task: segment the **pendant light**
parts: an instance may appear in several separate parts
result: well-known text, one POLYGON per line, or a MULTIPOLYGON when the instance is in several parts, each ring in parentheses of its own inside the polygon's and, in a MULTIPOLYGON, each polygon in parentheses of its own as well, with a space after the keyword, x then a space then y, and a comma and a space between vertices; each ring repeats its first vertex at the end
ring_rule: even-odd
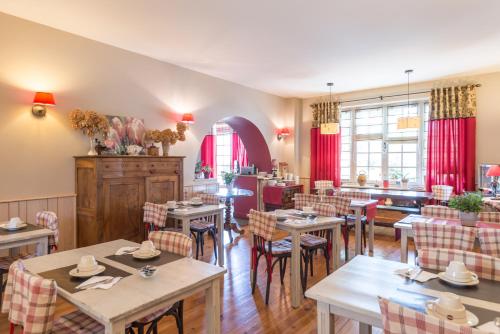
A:
POLYGON ((410 76, 413 72, 412 68, 404 71, 407 75, 407 116, 398 118, 397 124, 397 128, 398 130, 403 129, 418 129, 420 126, 420 117, 416 116, 412 117, 409 116, 410 112, 410 76))
MULTIPOLYGON (((320 126, 320 134, 324 135, 337 134, 339 133, 340 128, 340 124, 333 119, 333 121, 330 117, 327 119, 327 123, 322 123, 320 126)), ((328 82, 327 85, 329 87, 330 95, 329 103, 327 106, 327 110, 330 111, 326 113, 329 115, 334 115, 335 109, 334 111, 333 105, 332 92, 333 82, 328 82)))

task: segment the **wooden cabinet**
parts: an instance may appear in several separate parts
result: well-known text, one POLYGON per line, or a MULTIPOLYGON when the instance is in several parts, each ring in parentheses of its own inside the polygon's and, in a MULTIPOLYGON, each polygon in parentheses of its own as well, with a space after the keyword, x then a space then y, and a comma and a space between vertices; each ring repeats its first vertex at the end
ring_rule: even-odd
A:
POLYGON ((303 185, 291 185, 286 187, 272 186, 264 186, 263 191, 263 200, 265 207, 265 211, 272 211, 278 209, 289 209, 294 208, 294 203, 293 199, 296 193, 303 193, 303 185))
POLYGON ((86 157, 75 157, 76 172, 77 214, 77 246, 81 247, 118 239, 125 239, 138 242, 142 241, 144 236, 143 211, 142 207, 146 201, 157 203, 164 203, 169 200, 182 200, 183 188, 183 157, 158 157, 104 156, 86 157))

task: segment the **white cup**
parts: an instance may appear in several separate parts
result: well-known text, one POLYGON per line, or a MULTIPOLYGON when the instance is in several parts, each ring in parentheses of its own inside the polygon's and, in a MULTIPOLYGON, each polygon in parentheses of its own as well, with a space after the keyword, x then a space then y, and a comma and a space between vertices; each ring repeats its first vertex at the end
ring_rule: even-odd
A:
POLYGON ((458 295, 451 293, 445 292, 439 296, 441 297, 434 301, 430 301, 426 302, 426 306, 433 311, 451 321, 456 320, 460 321, 466 319, 466 310, 460 299, 458 295))
POLYGON ((275 180, 269 180, 267 184, 270 186, 275 186, 277 183, 277 181, 275 180))
POLYGON ((16 227, 20 225, 22 225, 23 222, 22 221, 20 217, 11 217, 8 223, 9 228, 10 227, 16 227))
POLYGON ((89 272, 94 270, 97 269, 98 264, 94 256, 90 255, 86 255, 81 257, 77 267, 78 270, 84 272, 89 272))
POLYGON ((148 240, 142 242, 140 247, 139 249, 139 253, 146 255, 149 255, 155 252, 156 249, 152 241, 148 240))
POLYGON ((304 206, 302 209, 302 211, 306 213, 310 213, 314 212, 314 208, 311 206, 304 206))
POLYGON ((196 203, 202 203, 202 199, 199 197, 192 197, 191 200, 191 202, 196 203))
POLYGON ((464 263, 459 261, 451 261, 446 269, 446 276, 451 279, 460 282, 469 282, 473 280, 477 280, 478 276, 467 269, 464 263))
POLYGON ((175 208, 176 206, 176 201, 167 201, 167 207, 170 208, 175 208))

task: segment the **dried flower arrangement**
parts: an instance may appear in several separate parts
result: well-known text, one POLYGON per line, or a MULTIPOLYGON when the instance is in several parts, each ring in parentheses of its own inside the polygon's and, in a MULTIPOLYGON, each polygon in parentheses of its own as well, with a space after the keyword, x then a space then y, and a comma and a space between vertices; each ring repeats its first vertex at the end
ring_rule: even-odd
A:
POLYGON ((176 130, 169 129, 161 130, 163 131, 157 130, 148 130, 146 133, 146 138, 155 142, 161 142, 163 147, 163 155, 167 157, 170 145, 174 145, 178 141, 185 141, 186 138, 185 133, 187 129, 187 125, 181 122, 176 124, 176 130))
POLYGON ((102 134, 106 134, 109 129, 109 124, 108 120, 105 116, 93 111, 84 111, 77 109, 69 113, 69 118, 74 129, 81 130, 84 134, 90 138, 90 142, 91 148, 87 155, 98 155, 94 148, 93 140, 95 136, 102 134))

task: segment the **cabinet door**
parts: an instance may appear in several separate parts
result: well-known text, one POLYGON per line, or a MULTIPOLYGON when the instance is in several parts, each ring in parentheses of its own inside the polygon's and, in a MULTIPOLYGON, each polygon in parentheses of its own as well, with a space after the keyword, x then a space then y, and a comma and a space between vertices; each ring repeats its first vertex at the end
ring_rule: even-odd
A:
POLYGON ((170 200, 180 200, 179 193, 179 176, 174 175, 170 176, 158 176, 146 177, 146 201, 159 204, 164 203, 170 200))
POLYGON ((120 178, 116 179, 104 179, 103 184, 104 209, 102 242, 120 239, 124 239, 139 242, 143 240, 144 228, 142 221, 142 208, 145 202, 145 190, 143 178, 120 178))

